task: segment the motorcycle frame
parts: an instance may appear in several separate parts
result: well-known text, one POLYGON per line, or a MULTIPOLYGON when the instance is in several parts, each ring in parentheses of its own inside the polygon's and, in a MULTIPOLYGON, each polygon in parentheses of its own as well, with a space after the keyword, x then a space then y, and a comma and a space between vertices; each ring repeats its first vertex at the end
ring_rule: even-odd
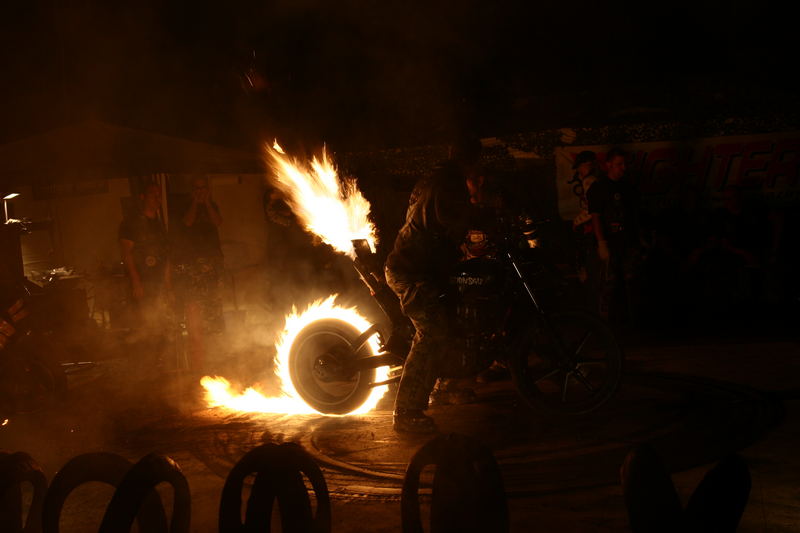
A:
MULTIPOLYGON (((352 371, 356 371, 385 366, 395 366, 403 364, 408 352, 406 348, 402 356, 396 353, 397 347, 404 343, 403 336, 408 334, 409 328, 413 329, 411 322, 402 312, 397 296, 389 288, 375 255, 371 250, 366 240, 354 240, 353 243, 356 254, 353 264, 361 279, 390 322, 392 333, 388 339, 382 339, 381 346, 382 351, 378 354, 356 359, 351 366, 352 371)), ((532 319, 539 321, 546 331, 551 332, 551 326, 544 310, 534 290, 520 267, 517 259, 511 251, 506 251, 505 255, 510 265, 534 311, 532 319)), ((381 333, 381 327, 374 323, 351 344, 354 354, 376 333, 381 333)), ((399 382, 400 375, 384 381, 371 383, 371 387, 379 386, 399 382)), ((560 359, 565 349, 559 336, 555 336, 558 341, 556 347, 560 359)))

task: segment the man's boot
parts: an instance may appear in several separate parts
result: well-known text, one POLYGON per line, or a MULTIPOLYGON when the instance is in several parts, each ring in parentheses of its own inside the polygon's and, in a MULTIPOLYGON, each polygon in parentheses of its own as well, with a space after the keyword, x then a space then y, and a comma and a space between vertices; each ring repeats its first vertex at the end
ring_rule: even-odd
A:
POLYGON ((422 434, 435 432, 437 428, 432 418, 424 414, 422 410, 418 409, 411 409, 397 408, 394 412, 394 420, 393 427, 395 431, 407 433, 420 433, 422 434))

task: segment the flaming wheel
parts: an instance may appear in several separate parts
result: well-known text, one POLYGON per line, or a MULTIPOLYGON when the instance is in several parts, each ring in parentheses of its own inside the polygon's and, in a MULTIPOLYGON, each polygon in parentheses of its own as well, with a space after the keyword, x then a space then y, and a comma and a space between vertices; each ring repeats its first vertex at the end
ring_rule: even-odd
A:
POLYGON ((537 326, 524 346, 513 360, 510 369, 518 390, 525 401, 531 408, 566 414, 584 414, 594 411, 608 401, 618 389, 622 373, 623 353, 612 331, 605 321, 589 312, 577 310, 548 314, 549 327, 537 326))
POLYGON ((328 414, 346 414, 356 409, 364 403, 372 390, 370 385, 375 380, 375 368, 357 370, 354 365, 356 359, 374 355, 368 343, 358 346, 353 346, 361 333, 352 325, 339 319, 322 319, 311 323, 300 331, 291 345, 288 364, 292 382, 299 395, 316 410, 328 414))

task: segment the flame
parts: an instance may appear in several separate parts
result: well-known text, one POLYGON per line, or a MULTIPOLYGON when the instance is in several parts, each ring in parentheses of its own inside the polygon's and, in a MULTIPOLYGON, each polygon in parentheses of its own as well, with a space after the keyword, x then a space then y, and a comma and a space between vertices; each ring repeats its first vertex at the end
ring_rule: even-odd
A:
MULTIPOLYGON (((287 203, 303 226, 339 252, 355 258, 352 240, 366 240, 374 253, 377 240, 375 228, 369 219, 370 205, 358 189, 354 179, 340 179, 334 165, 323 148, 321 159, 314 157, 309 164, 303 165, 288 156, 276 141, 272 146, 265 146, 268 162, 273 171, 275 185, 284 193, 287 203)), ((293 386, 289 371, 288 359, 292 344, 301 330, 316 320, 337 319, 349 323, 359 331, 364 331, 372 325, 353 308, 343 308, 334 304, 336 295, 314 302, 301 315, 294 309, 286 318, 285 327, 276 344, 276 375, 280 381, 281 393, 279 397, 266 397, 251 386, 241 393, 234 393, 226 378, 205 376, 201 381, 209 407, 223 407, 239 411, 251 412, 297 414, 317 414, 316 410, 303 400, 293 386)), ((350 414, 363 414, 373 409, 388 389, 387 385, 373 388, 367 400, 350 414)), ((388 380, 388 367, 376 368, 376 381, 388 380)), ((380 350, 374 335, 367 343, 373 355, 380 350)))
POLYGON ((338 251, 355 259, 355 251, 352 244, 353 240, 366 239, 371 249, 375 251, 376 235, 375 227, 369 219, 370 205, 358 189, 354 179, 340 179, 334 165, 323 148, 321 159, 313 158, 310 164, 303 166, 297 161, 290 158, 276 141, 271 148, 268 144, 265 148, 269 164, 273 171, 275 185, 285 194, 287 202, 304 227, 338 251))
MULTIPOLYGON (((303 313, 298 314, 296 308, 286 317, 285 326, 276 345, 277 350, 275 371, 281 386, 281 395, 277 397, 267 397, 251 387, 239 394, 232 392, 230 383, 225 378, 205 376, 200 382, 206 391, 206 400, 209 407, 221 407, 246 412, 295 414, 320 414, 301 398, 295 389, 290 378, 288 360, 292 344, 301 330, 313 322, 328 318, 342 320, 352 325, 359 331, 364 331, 371 326, 370 322, 358 313, 355 308, 345 308, 333 304, 337 295, 332 295, 326 299, 314 301, 303 313)), ((373 409, 388 390, 387 385, 373 388, 365 403, 349 414, 363 414, 373 409)), ((376 368, 376 381, 388 380, 388 367, 376 368)), ((379 347, 374 334, 367 343, 373 354, 378 353, 379 347)))

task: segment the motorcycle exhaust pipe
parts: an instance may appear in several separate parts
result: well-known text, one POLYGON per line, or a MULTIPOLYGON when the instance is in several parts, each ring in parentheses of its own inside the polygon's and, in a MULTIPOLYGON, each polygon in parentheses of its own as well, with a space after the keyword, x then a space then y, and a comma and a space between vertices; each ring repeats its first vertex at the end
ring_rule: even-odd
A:
POLYGON ((356 270, 364 283, 387 316, 394 323, 399 324, 406 319, 401 310, 398 298, 387 285, 383 271, 375 253, 371 250, 367 240, 363 239, 352 240, 356 256, 353 262, 356 270))
POLYGON ((355 268, 364 279, 364 283, 372 290, 376 289, 380 286, 385 284, 385 278, 379 266, 376 254, 372 252, 367 239, 356 239, 351 241, 355 251, 356 257, 354 261, 355 268))
POLYGON ((386 349, 402 357, 406 355, 408 348, 404 339, 409 331, 413 331, 413 327, 410 321, 402 312, 399 300, 395 294, 389 287, 386 281, 382 266, 376 255, 371 249, 367 240, 363 239, 357 239, 352 241, 355 251, 356 257, 352 262, 361 279, 368 288, 371 294, 390 321, 392 326, 392 334, 386 344, 386 349))

